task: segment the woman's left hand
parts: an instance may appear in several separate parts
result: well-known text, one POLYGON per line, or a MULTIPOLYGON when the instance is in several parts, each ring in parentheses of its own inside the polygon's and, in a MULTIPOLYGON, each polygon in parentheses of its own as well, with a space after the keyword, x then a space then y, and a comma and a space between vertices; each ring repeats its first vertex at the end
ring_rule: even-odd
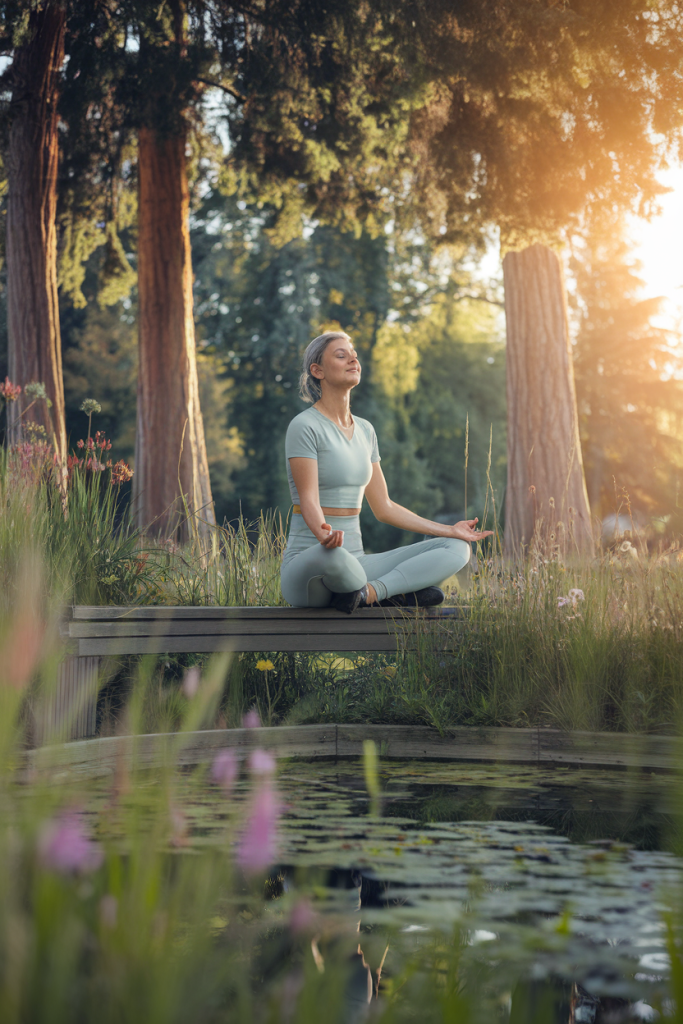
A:
POLYGON ((451 532, 449 536, 469 542, 476 542, 493 535, 493 531, 478 531, 475 528, 479 518, 475 518, 471 520, 459 522, 449 528, 451 532))

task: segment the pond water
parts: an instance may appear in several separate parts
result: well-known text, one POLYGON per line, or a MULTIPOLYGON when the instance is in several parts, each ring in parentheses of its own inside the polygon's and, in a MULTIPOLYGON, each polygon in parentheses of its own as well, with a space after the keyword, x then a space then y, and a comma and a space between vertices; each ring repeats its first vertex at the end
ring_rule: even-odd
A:
MULTIPOLYGON (((523 984, 558 990, 577 983, 597 997, 630 1002, 629 1014, 613 1020, 656 1019, 647 1006, 666 998, 668 967, 663 914, 679 901, 680 843, 679 795, 676 780, 669 775, 458 763, 398 762, 381 764, 382 799, 379 813, 371 814, 361 763, 287 763, 278 774, 278 786, 285 808, 280 831, 280 861, 274 876, 283 887, 316 886, 319 907, 369 934, 391 926, 406 953, 458 928, 470 966, 486 969, 492 1005, 523 984)), ((190 822, 189 843, 197 848, 216 842, 225 835, 225 798, 215 787, 187 779, 187 790, 178 795, 190 822)), ((562 1009, 547 1021, 569 1019, 562 1009)), ((586 1011, 585 1021, 600 1020, 586 1011)))

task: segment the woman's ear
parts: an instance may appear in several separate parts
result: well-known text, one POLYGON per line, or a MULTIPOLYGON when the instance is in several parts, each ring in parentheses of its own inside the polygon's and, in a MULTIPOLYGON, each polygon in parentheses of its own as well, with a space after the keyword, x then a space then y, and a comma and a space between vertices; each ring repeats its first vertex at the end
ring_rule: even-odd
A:
POLYGON ((319 364, 313 363, 310 367, 310 372, 312 376, 319 380, 324 379, 324 372, 322 368, 319 364))

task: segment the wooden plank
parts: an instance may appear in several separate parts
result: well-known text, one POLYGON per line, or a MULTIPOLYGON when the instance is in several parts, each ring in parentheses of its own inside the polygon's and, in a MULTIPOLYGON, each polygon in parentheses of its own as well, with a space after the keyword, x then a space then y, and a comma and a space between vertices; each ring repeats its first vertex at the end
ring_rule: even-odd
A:
POLYGON ((232 636, 167 636, 145 637, 92 638, 77 640, 78 656, 109 656, 182 653, 245 652, 311 652, 396 651, 400 643, 403 648, 407 645, 403 638, 388 632, 380 634, 354 635, 268 634, 232 636))
POLYGON ((412 726, 356 725, 350 726, 338 725, 337 752, 340 757, 358 757, 363 755, 363 742, 369 738, 377 744, 381 756, 388 758, 418 758, 461 760, 477 760, 533 762, 538 761, 538 731, 533 729, 487 728, 470 728, 448 729, 443 736, 427 726, 412 726))
POLYGON ((118 621, 110 622, 73 622, 69 624, 68 637, 73 638, 121 637, 198 636, 219 635, 224 636, 261 635, 300 635, 359 636, 370 634, 400 633, 414 628, 413 621, 376 619, 367 620, 348 617, 344 620, 315 619, 309 621, 264 619, 260 621, 251 619, 242 621, 230 620, 167 620, 163 622, 118 621))
POLYGON ((95 777, 114 773, 123 759, 128 767, 144 769, 175 765, 191 765, 211 762, 219 751, 229 747, 245 758, 256 745, 274 751, 281 757, 296 756, 310 758, 334 756, 336 745, 336 725, 312 725, 304 726, 251 729, 209 730, 184 734, 150 734, 134 737, 128 736, 108 737, 93 741, 82 741, 40 748, 28 752, 24 764, 29 773, 48 773, 53 781, 60 782, 75 776, 95 777))
POLYGON ((267 618, 292 620, 297 619, 311 620, 328 619, 337 621, 375 618, 382 619, 418 617, 428 619, 461 618, 464 611, 460 608, 442 607, 418 610, 381 608, 364 609, 352 616, 332 609, 317 609, 282 607, 191 606, 72 606, 72 620, 85 621, 130 619, 135 620, 196 619, 258 619, 267 618))
POLYGON ((99 657, 66 657, 60 664, 56 681, 53 687, 40 694, 34 708, 34 725, 37 743, 53 743, 57 740, 81 739, 95 735, 97 697, 99 682, 99 657))
POLYGON ((652 767, 670 769, 680 765, 683 751, 679 737, 652 736, 645 734, 595 733, 584 731, 565 732, 542 728, 539 732, 539 761, 590 766, 594 765, 621 767, 648 765, 652 767))

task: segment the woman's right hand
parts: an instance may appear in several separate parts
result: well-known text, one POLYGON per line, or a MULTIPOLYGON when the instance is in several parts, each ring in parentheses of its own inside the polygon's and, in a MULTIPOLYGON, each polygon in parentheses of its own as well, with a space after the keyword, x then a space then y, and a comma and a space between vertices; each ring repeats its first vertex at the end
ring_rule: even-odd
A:
POLYGON ((327 549, 330 549, 342 546, 343 542, 344 532, 343 530, 333 530, 328 523, 321 524, 321 529, 326 532, 319 538, 321 545, 327 549))

